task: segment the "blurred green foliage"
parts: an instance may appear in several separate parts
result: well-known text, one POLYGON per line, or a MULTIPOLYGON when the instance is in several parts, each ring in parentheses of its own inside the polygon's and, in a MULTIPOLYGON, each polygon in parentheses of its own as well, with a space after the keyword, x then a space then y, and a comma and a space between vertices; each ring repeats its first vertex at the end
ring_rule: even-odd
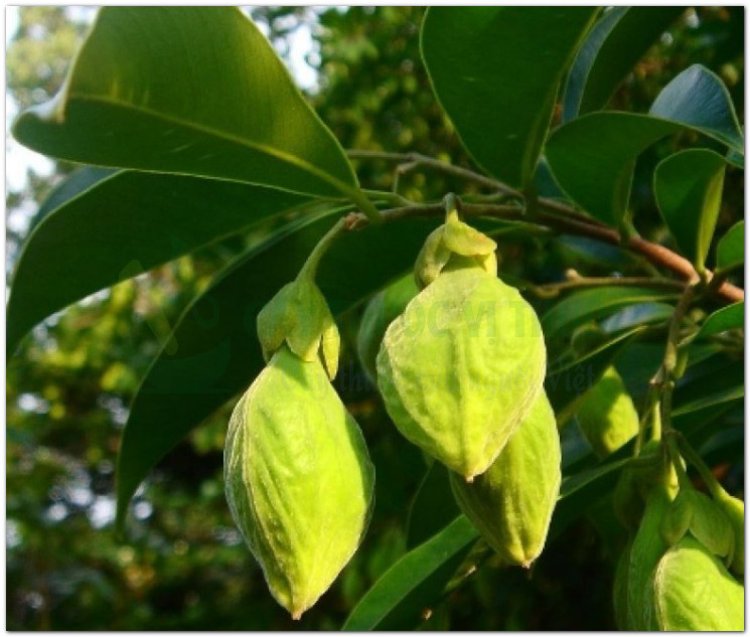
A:
MULTIPOLYGON (((337 388, 364 430, 378 473, 375 513, 365 543, 328 594, 298 624, 289 620, 268 594, 260 572, 232 524, 223 496, 221 454, 230 404, 211 417, 162 462, 135 498, 126 538, 114 537, 113 479, 116 454, 129 403, 163 336, 192 298, 230 258, 263 236, 267 227, 248 235, 225 240, 76 304, 37 327, 7 363, 7 397, 7 627, 12 630, 167 630, 335 629, 375 579, 405 551, 408 505, 427 467, 420 453, 400 438, 388 420, 354 356, 359 310, 341 324, 344 348, 337 388)), ((318 87, 309 98, 345 147, 402 152, 416 151, 470 166, 469 160, 434 98, 419 57, 418 36, 423 7, 362 7, 343 8, 255 8, 252 12, 284 55, 289 53, 288 40, 298 29, 310 29, 315 45, 307 61, 319 71, 318 87)), ((425 629, 612 629, 610 594, 614 554, 620 533, 607 499, 591 507, 590 520, 581 520, 552 543, 531 573, 484 568, 434 609, 425 629)), ((644 112, 662 86, 687 65, 700 62, 722 75, 741 114, 744 106, 743 8, 704 7, 687 13, 637 66, 612 101, 612 107, 644 112)), ((8 93, 19 107, 47 100, 56 90, 86 27, 63 7, 21 7, 20 26, 7 51, 8 93)), ((608 272, 616 261, 624 273, 642 271, 644 266, 612 248, 563 237, 510 233, 500 239, 504 275, 539 282, 559 280, 565 267, 577 267, 590 276, 608 272)), ((668 243, 650 194, 650 176, 657 161, 690 140, 677 138, 657 144, 640 158, 634 193, 635 221, 645 236, 668 243)), ((415 200, 437 197, 458 186, 443 176, 407 171, 399 177, 399 192, 415 200)), ((71 167, 61 164, 51 180, 32 175, 24 192, 8 192, 8 215, 24 215, 71 167)), ((717 235, 743 216, 743 173, 729 169, 717 235)), ((357 161, 358 173, 365 187, 390 189, 395 175, 392 163, 357 161)), ((22 225, 6 234, 11 262, 24 233, 22 225)))

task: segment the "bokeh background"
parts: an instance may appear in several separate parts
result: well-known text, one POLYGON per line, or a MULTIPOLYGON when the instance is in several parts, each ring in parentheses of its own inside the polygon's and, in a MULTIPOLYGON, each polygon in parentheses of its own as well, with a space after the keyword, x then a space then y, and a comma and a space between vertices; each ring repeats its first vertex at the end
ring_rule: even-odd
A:
MULTIPOLYGON (((378 472, 377 506, 365 543, 320 604, 294 624, 268 595, 260 572, 232 524, 223 495, 222 448, 231 402, 208 419, 164 459, 136 495, 125 539, 115 537, 113 481, 117 449, 133 395, 162 338, 188 303, 232 257, 263 238, 272 228, 267 226, 227 239, 92 296, 43 322, 7 363, 6 496, 7 628, 13 630, 167 630, 336 629, 367 588, 405 551, 405 526, 409 503, 426 469, 422 456, 399 437, 359 367, 354 346, 361 307, 341 323, 344 347, 337 387, 363 428, 378 472)), ((417 49, 422 7, 296 8, 250 9, 322 117, 346 147, 404 152, 415 151, 471 165, 432 95, 417 49)), ((424 627, 435 629, 614 629, 610 592, 617 541, 606 497, 549 546, 531 574, 484 567, 440 604, 424 627)), ((726 81, 740 116, 744 111, 744 8, 704 7, 686 12, 636 66, 610 106, 644 113, 660 89, 679 71, 699 61, 726 81)), ((61 85, 65 72, 95 13, 92 7, 37 7, 7 8, 6 132, 13 116, 27 106, 48 100, 61 85)), ((75 166, 45 159, 19 147, 6 135, 6 271, 9 277, 24 239, 34 227, 37 204, 75 166)), ((537 282, 557 280, 569 264, 595 276, 604 248, 586 242, 535 236, 508 236, 501 244, 504 271, 537 282)), ((693 140, 684 136, 662 141, 640 157, 633 196, 638 230, 656 241, 668 241, 650 195, 649 175, 660 158, 693 140)), ((438 176, 412 173, 401 179, 400 192, 417 201, 438 196, 457 186, 438 176)), ((729 170, 717 235, 743 216, 743 173, 729 170)), ((392 165, 368 161, 357 166, 363 184, 372 188, 391 188, 392 165)), ((741 486, 741 462, 728 479, 741 486)))

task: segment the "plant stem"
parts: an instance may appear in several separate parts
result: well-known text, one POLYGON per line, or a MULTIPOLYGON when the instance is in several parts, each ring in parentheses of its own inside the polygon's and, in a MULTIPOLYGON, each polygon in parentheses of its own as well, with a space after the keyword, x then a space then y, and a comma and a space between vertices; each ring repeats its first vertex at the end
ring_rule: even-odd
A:
MULTIPOLYGON (((697 274, 688 284, 679 299, 669 323, 665 352, 661 365, 650 382, 649 399, 656 402, 649 405, 655 418, 658 418, 659 437, 669 440, 674 431, 671 424, 672 396, 677 376, 677 366, 681 324, 690 306, 700 282, 697 274)), ((654 433, 656 433, 657 421, 654 419, 654 433)), ((671 455, 673 450, 669 449, 671 455)))
POLYGON ((351 192, 350 196, 352 200, 360 209, 365 216, 366 216, 370 223, 378 224, 382 222, 383 220, 380 212, 365 194, 364 192, 357 188, 356 188, 351 192))
POLYGON ((652 383, 649 386, 644 403, 644 408, 639 421, 639 431, 634 446, 634 456, 638 457, 642 448, 646 441, 646 433, 649 428, 651 429, 651 440, 660 440, 662 431, 661 422, 661 417, 658 388, 652 383))
POLYGON ((394 153, 353 149, 346 152, 349 157, 355 159, 363 159, 380 160, 427 167, 449 175, 455 176, 494 190, 522 197, 520 192, 496 180, 466 169, 417 153, 394 153))
POLYGON ((411 205, 413 202, 399 194, 389 191, 362 189, 363 193, 370 198, 376 200, 382 200, 394 205, 411 205))
POLYGON ((348 217, 341 217, 336 222, 317 243, 309 255, 299 272, 297 279, 307 278, 314 280, 320 260, 334 242, 348 227, 348 217))
POLYGON ((712 274, 707 270, 704 271, 709 280, 704 293, 709 296, 714 294, 725 285, 728 278, 735 270, 740 269, 740 266, 736 267, 723 269, 718 269, 712 274))
POLYGON ((682 461, 682 457, 679 450, 674 436, 668 435, 665 440, 669 457, 678 479, 680 490, 692 488, 692 485, 682 461))
POLYGON ((554 298, 562 292, 570 289, 612 286, 636 286, 672 289, 680 291, 684 289, 685 284, 675 280, 662 278, 640 277, 580 277, 562 282, 540 285, 532 285, 527 288, 539 298, 554 298))
MULTIPOLYGON (((688 260, 666 248, 637 236, 622 238, 620 233, 596 220, 580 213, 567 204, 548 198, 538 198, 537 203, 539 210, 532 221, 556 231, 590 238, 627 249, 644 257, 651 263, 669 270, 689 281, 698 276, 694 267, 688 260)), ((523 194, 501 182, 466 169, 416 153, 394 153, 360 150, 349 150, 348 155, 353 158, 392 161, 406 163, 411 162, 452 175, 491 189, 523 200, 523 194)), ((516 206, 494 206, 490 204, 473 204, 465 203, 463 211, 467 216, 474 215, 499 216, 506 219, 516 218, 520 220, 524 215, 523 208, 516 206)), ((403 216, 440 214, 442 207, 431 204, 416 204, 389 211, 393 220, 403 216)), ((708 292, 716 294, 731 302, 744 301, 744 291, 720 278, 708 292)), ((713 278, 712 272, 706 271, 707 278, 713 278)))
POLYGON ((693 280, 685 289, 677 305, 670 321, 665 353, 664 359, 662 365, 666 380, 676 381, 674 372, 677 366, 678 349, 680 337, 680 329, 681 323, 690 306, 695 295, 698 281, 693 280))
POLYGON ((674 432, 674 437, 679 444, 680 450, 685 458, 698 472, 707 488, 708 488, 714 498, 719 498, 724 495, 724 489, 700 456, 679 432, 674 432))

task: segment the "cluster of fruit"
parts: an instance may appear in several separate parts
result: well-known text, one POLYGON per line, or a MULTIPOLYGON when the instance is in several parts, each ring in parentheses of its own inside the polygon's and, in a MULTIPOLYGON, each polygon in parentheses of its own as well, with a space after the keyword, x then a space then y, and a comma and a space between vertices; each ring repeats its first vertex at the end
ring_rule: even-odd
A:
MULTIPOLYGON (((561 447, 555 415, 545 393, 546 351, 543 333, 535 312, 514 289, 497 278, 496 243, 460 219, 456 210, 449 210, 444 223, 429 235, 417 258, 414 275, 403 278, 373 298, 362 317, 357 346, 363 368, 380 390, 387 412, 403 436, 450 470, 452 491, 459 506, 499 557, 496 562, 528 568, 544 547, 561 484, 561 447)), ((366 530, 373 503, 374 470, 361 431, 330 384, 337 371, 340 337, 327 305, 308 267, 280 291, 258 316, 258 336, 268 364, 234 408, 225 448, 225 484, 231 512, 253 554, 259 560, 273 596, 297 618, 318 600, 356 551, 366 530)), ((715 485, 713 499, 695 490, 662 441, 651 440, 622 474, 614 497, 618 515, 631 532, 617 569, 614 594, 618 626, 632 630, 704 630, 743 629, 744 586, 730 574, 742 575, 744 565, 744 504, 715 485)), ((639 432, 639 416, 614 366, 577 401, 576 420, 597 456, 605 457, 629 442, 639 432)), ((589 326, 573 338, 574 350, 595 348, 601 335, 589 326)))
POLYGON ((744 629, 744 584, 734 577, 744 577, 744 503, 726 493, 716 481, 711 482, 711 497, 695 489, 686 476, 680 456, 667 454, 665 445, 652 439, 639 456, 642 462, 623 471, 614 494, 616 512, 629 531, 630 537, 620 558, 615 576, 614 597, 616 621, 622 630, 641 630, 740 631, 744 629))
MULTIPOLYGON (((544 339, 536 314, 516 290, 498 280, 494 241, 461 221, 452 209, 443 224, 428 237, 415 265, 415 283, 399 284, 394 302, 382 313, 383 295, 376 298, 364 315, 359 345, 371 374, 375 375, 389 414, 404 436, 451 470, 456 501, 505 563, 529 566, 542 550, 560 486, 560 444, 554 414, 542 387, 547 364, 544 339)), ((225 485, 231 511, 249 547, 262 566, 272 595, 297 618, 324 593, 360 544, 368 522, 373 499, 374 470, 359 427, 347 411, 329 381, 336 375, 339 339, 330 311, 307 268, 280 291, 258 316, 258 336, 268 364, 234 408, 225 447, 225 485)))

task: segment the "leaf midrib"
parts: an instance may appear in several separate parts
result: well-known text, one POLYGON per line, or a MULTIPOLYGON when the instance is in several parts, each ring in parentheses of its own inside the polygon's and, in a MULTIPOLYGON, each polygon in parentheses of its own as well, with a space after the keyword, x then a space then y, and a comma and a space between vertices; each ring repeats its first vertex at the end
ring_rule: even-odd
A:
POLYGON ((120 108, 136 112, 163 122, 171 123, 201 134, 218 138, 223 141, 235 144, 270 156, 297 167, 330 185, 349 197, 358 189, 356 183, 356 177, 353 172, 354 184, 350 185, 311 164, 302 158, 265 144, 261 144, 245 138, 236 136, 216 128, 140 106, 127 102, 101 96, 95 96, 78 93, 71 93, 66 96, 65 109, 73 101, 85 102, 120 108))

